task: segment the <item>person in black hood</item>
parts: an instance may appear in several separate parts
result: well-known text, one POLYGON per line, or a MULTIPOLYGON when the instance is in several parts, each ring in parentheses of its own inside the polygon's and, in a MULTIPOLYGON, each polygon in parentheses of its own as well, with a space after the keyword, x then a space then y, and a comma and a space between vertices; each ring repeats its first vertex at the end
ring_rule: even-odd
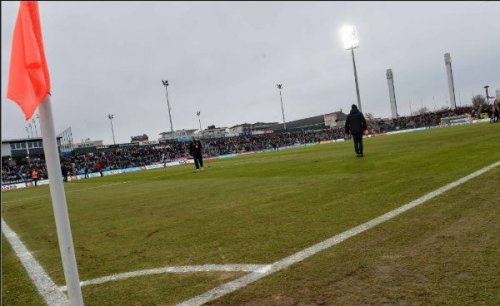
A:
POLYGON ((68 182, 68 171, 65 165, 63 164, 61 164, 61 170, 63 178, 64 183, 65 182, 68 182))
POLYGON ((190 153, 193 157, 195 163, 196 171, 198 173, 200 169, 203 170, 203 162, 202 147, 202 143, 197 139, 193 136, 192 141, 189 146, 190 153))
POLYGON ((353 138, 355 151, 357 157, 363 157, 363 141, 362 143, 363 134, 367 128, 366 120, 362 113, 358 110, 357 106, 353 104, 351 110, 346 119, 345 126, 345 131, 347 135, 351 134, 353 138))

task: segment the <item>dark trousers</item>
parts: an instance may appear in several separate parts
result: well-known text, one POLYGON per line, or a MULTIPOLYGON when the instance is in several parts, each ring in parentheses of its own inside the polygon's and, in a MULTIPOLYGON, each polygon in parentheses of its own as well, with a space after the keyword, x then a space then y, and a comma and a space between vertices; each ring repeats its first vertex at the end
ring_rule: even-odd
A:
POLYGON ((363 134, 352 134, 353 139, 354 143, 354 147, 356 155, 357 154, 363 154, 363 134))
POLYGON ((200 169, 198 168, 203 167, 203 159, 202 154, 196 154, 196 152, 193 156, 193 158, 195 163, 196 169, 200 169))

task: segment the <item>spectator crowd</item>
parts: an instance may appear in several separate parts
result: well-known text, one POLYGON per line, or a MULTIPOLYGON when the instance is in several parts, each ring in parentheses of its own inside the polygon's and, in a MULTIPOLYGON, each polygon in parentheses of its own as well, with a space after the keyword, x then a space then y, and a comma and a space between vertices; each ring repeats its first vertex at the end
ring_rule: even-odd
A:
MULTIPOLYGON (((170 141, 146 146, 113 147, 96 150, 88 153, 78 153, 73 151, 70 156, 61 157, 61 164, 69 176, 80 175, 107 170, 111 170, 145 166, 160 163, 189 158, 189 143, 185 142, 170 141)), ((331 129, 327 128, 320 130, 299 130, 268 133, 256 135, 241 135, 236 137, 201 139, 203 146, 203 153, 206 157, 245 152, 269 150, 276 150, 282 147, 339 139, 343 139, 346 135, 343 126, 331 129)), ((390 119, 373 119, 369 124, 370 134, 384 133, 400 129, 438 126, 441 122, 441 118, 469 114, 474 118, 478 113, 478 109, 471 107, 460 107, 453 110, 449 109, 421 114, 390 119)), ((35 157, 30 157, 2 159, 2 170, 1 174, 2 184, 16 183, 30 181, 32 169, 37 169, 41 179, 47 178, 47 172, 43 155, 35 157)))

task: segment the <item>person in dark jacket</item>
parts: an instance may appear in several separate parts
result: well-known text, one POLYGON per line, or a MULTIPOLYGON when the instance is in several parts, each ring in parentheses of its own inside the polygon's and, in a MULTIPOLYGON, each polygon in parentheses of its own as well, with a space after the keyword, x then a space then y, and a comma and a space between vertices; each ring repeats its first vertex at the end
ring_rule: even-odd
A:
POLYGON ((362 113, 358 110, 357 106, 353 104, 351 110, 346 119, 345 126, 345 131, 347 135, 351 134, 353 138, 355 151, 357 157, 363 157, 363 141, 362 143, 363 133, 367 130, 367 126, 365 118, 362 113))
POLYGON ((193 135, 192 140, 192 141, 189 146, 190 155, 193 156, 196 168, 197 173, 200 169, 203 170, 203 165, 202 146, 201 141, 197 140, 193 135))
POLYGON ((61 170, 63 178, 64 183, 65 182, 68 182, 68 171, 65 165, 63 164, 61 164, 61 170))

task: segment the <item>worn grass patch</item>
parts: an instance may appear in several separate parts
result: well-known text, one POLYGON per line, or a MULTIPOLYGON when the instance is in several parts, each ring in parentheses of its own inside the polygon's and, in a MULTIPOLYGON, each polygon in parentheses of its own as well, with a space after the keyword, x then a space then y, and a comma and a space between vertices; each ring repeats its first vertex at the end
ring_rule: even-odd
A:
MULTIPOLYGON (((209 264, 264 264, 273 262, 382 214, 494 162, 500 160, 500 129, 497 125, 478 124, 365 139, 366 157, 355 159, 352 142, 348 142, 249 155, 225 160, 208 161, 205 171, 195 174, 191 165, 86 180, 65 184, 79 271, 81 281, 123 272, 169 266, 209 264)), ((3 192, 3 217, 59 286, 64 282, 48 186, 3 192)), ((157 303, 176 300, 166 289, 157 303)), ((158 283, 147 283, 148 277, 142 280, 144 286, 156 287, 158 283)), ((84 289, 84 300, 90 289, 84 289)), ((96 297, 94 303, 104 302, 96 297)), ((188 287, 190 280, 182 280, 188 287)))

